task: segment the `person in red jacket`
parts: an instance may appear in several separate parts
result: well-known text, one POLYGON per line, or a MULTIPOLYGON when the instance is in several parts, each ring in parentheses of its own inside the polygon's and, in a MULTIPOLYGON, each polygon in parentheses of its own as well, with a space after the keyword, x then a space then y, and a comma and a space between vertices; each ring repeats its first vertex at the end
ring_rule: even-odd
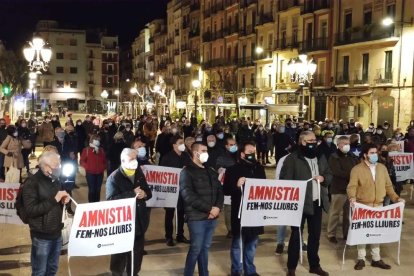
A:
POLYGON ((89 146, 83 149, 80 160, 80 165, 85 169, 86 173, 86 178, 88 186, 88 198, 89 202, 100 202, 100 195, 104 172, 106 169, 106 160, 105 153, 102 147, 100 147, 100 138, 96 135, 91 135, 90 142, 89 146))

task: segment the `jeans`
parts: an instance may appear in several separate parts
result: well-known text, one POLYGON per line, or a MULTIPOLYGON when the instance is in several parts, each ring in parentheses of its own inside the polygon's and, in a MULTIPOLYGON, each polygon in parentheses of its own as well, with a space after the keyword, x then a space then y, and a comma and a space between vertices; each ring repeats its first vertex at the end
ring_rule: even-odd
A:
POLYGON ((101 188, 103 180, 103 173, 101 174, 94 174, 86 173, 86 178, 88 186, 88 201, 91 202, 99 202, 100 200, 100 196, 101 188))
POLYGON ((189 228, 191 244, 187 255, 184 272, 184 276, 193 276, 195 268, 196 262, 198 265, 199 276, 209 276, 208 267, 208 251, 211 245, 213 235, 215 229, 217 225, 217 220, 202 220, 200 221, 188 221, 188 228, 189 228))
POLYGON ((235 273, 241 274, 243 269, 245 275, 250 275, 256 273, 256 268, 254 264, 254 257, 256 252, 256 248, 258 243, 258 236, 250 237, 243 237, 242 239, 243 245, 242 243, 243 255, 243 263, 241 263, 240 257, 241 253, 240 242, 240 235, 232 238, 231 252, 230 252, 232 264, 231 269, 232 274, 235 273))
POLYGON ((53 276, 57 274, 60 254, 62 243, 62 237, 54 240, 47 240, 35 238, 33 236, 32 241, 31 259, 32 269, 32 276, 53 276))
POLYGON ((285 240, 286 232, 287 227, 285 226, 276 226, 277 232, 276 238, 278 246, 280 244, 284 245, 285 240))

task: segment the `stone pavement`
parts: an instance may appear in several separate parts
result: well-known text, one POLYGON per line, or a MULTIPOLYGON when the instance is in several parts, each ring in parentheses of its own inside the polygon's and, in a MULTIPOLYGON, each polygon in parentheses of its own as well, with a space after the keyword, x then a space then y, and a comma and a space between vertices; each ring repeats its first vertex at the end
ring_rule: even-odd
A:
MULTIPOLYGON (((324 215, 323 230, 320 249, 321 266, 333 276, 340 275, 353 276, 369 275, 375 273, 386 275, 395 275, 404 276, 413 275, 413 267, 414 240, 413 236, 414 222, 414 202, 407 200, 401 243, 401 265, 397 266, 397 244, 387 244, 381 246, 381 254, 384 260, 392 266, 392 270, 384 271, 367 265, 362 271, 356 272, 353 268, 357 254, 355 246, 347 249, 345 266, 341 266, 344 243, 341 239, 337 246, 330 244, 326 238, 326 215, 324 215)), ((180 244, 174 247, 167 247, 164 242, 164 209, 154 209, 151 215, 151 223, 146 235, 146 244, 145 248, 150 255, 144 256, 142 270, 139 276, 155 276, 182 275, 188 246, 180 244)), ((6 225, 2 224, 0 228, 0 276, 30 275, 30 238, 27 226, 6 225)), ((287 256, 286 252, 280 256, 274 255, 275 245, 275 227, 266 227, 265 234, 261 236, 255 261, 258 273, 262 275, 285 275, 287 256)), ((225 276, 230 274, 230 262, 229 251, 231 240, 226 238, 226 231, 222 217, 216 230, 209 256, 209 270, 211 276, 225 276)), ((75 257, 70 260, 71 271, 73 276, 89 275, 110 276, 109 267, 109 256, 101 257, 75 257)), ((80 202, 87 202, 87 188, 84 177, 78 175, 77 182, 81 188, 74 191, 74 198, 80 202)), ((58 275, 68 275, 68 267, 67 256, 61 256, 58 275)), ((309 275, 306 252, 303 257, 304 263, 298 266, 297 275, 309 275)), ((274 168, 266 169, 268 177, 274 177, 274 168)), ((102 199, 106 187, 102 186, 102 199)), ((409 191, 408 184, 404 190, 409 191)))

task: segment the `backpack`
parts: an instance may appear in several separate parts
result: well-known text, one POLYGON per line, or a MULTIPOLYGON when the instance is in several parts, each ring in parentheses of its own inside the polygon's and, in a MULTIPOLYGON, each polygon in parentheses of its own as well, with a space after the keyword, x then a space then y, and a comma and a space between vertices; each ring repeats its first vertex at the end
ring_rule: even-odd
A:
POLYGON ((15 206, 17 214, 24 224, 28 224, 29 223, 27 215, 24 207, 23 198, 23 190, 25 186, 27 179, 20 185, 16 198, 15 206))

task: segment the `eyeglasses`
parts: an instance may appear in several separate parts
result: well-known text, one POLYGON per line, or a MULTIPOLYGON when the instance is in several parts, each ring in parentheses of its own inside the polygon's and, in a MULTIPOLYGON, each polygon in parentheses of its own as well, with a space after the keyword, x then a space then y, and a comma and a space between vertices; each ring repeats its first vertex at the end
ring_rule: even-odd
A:
POLYGON ((316 139, 313 139, 309 140, 303 140, 307 143, 317 143, 317 140, 316 139))

